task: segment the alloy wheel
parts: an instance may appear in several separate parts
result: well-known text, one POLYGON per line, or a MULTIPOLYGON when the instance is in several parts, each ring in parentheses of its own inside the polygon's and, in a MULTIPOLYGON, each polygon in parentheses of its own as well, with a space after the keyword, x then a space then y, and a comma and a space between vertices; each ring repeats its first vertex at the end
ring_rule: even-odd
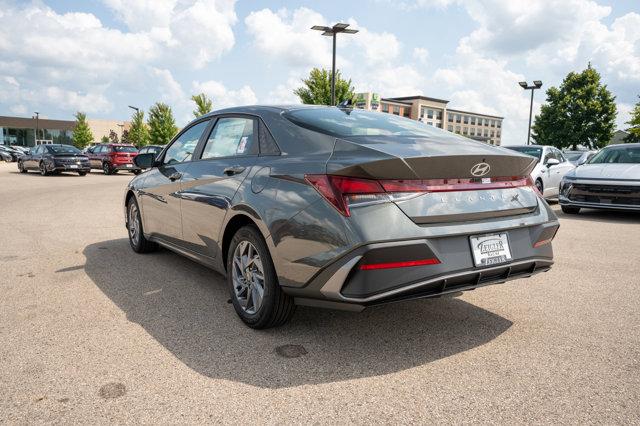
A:
POLYGON ((249 314, 254 314, 258 312, 263 304, 265 287, 265 282, 263 265, 257 250, 253 244, 243 239, 237 246, 234 252, 233 257, 232 277, 235 296, 242 309, 249 314))
POLYGON ((108 163, 104 162, 106 163, 103 163, 103 173, 106 175, 110 174, 110 169, 108 163))
POLYGON ((129 214, 128 215, 128 225, 129 235, 134 245, 137 245, 140 237, 140 224, 137 206, 135 202, 130 202, 128 210, 129 214))
POLYGON ((44 162, 40 162, 39 167, 40 173, 43 177, 44 176, 47 174, 46 165, 45 166, 44 162))

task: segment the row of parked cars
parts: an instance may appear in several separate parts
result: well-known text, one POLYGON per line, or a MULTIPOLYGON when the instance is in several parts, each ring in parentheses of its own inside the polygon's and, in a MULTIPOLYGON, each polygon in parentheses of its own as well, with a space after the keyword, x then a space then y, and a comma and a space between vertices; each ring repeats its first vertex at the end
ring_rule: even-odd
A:
POLYGON ((19 172, 38 171, 41 175, 57 174, 61 172, 74 172, 83 177, 92 170, 100 170, 107 175, 114 174, 121 170, 128 171, 134 174, 139 174, 142 170, 132 161, 140 153, 159 153, 163 147, 154 145, 144 147, 140 150, 129 144, 100 144, 89 147, 82 151, 71 145, 59 144, 43 144, 26 150, 16 147, 0 147, 0 152, 5 154, 1 157, 6 161, 16 161, 19 172))
POLYGON ((540 193, 546 198, 557 198, 564 213, 577 214, 583 208, 590 208, 640 211, 640 144, 611 145, 599 151, 576 151, 562 152, 553 147, 533 145, 506 147, 515 151, 535 157, 538 161, 531 173, 531 177, 540 193))

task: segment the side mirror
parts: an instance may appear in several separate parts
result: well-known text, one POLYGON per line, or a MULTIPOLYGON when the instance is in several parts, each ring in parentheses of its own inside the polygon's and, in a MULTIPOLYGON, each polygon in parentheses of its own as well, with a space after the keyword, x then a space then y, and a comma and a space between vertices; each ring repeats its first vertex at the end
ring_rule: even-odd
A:
POLYGON ((154 165, 155 159, 155 155, 151 153, 145 153, 143 154, 139 154, 135 157, 134 158, 134 164, 140 168, 143 169, 148 169, 153 167, 154 165))
POLYGON ((547 167, 549 167, 560 164, 560 161, 557 159, 552 158, 548 159, 546 163, 547 167))

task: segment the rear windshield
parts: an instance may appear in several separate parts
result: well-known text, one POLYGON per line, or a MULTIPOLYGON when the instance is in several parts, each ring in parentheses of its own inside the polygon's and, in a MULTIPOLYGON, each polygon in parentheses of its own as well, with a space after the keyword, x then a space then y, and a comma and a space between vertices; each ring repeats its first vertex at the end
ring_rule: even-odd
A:
POLYGON ((640 146, 635 146, 633 147, 619 147, 604 149, 592 157, 588 162, 590 164, 601 164, 605 163, 614 164, 640 164, 640 146))
POLYGON ((504 147, 518 152, 535 157, 540 161, 541 157, 543 149, 539 147, 525 146, 506 146, 504 147))
POLYGON ((417 121, 391 114, 353 109, 343 109, 342 108, 315 108, 292 110, 282 114, 288 119, 299 126, 336 137, 365 136, 413 136, 418 137, 441 136, 444 131, 417 121))
POLYGON ((72 153, 74 154, 81 153, 81 151, 73 146, 69 145, 46 145, 47 149, 52 153, 56 154, 65 153, 72 153))
POLYGON ((113 150, 116 152, 137 152, 138 150, 133 146, 113 146, 113 150))

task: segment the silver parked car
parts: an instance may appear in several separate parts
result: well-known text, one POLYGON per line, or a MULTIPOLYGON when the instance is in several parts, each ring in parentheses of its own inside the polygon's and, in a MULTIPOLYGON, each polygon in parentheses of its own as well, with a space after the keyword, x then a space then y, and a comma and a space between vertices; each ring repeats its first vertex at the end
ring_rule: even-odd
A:
POLYGON ((563 151, 563 154, 569 162, 570 162, 575 166, 577 166, 585 163, 597 153, 597 151, 563 151))
POLYGON ((611 145, 601 150, 587 162, 565 175, 561 185, 559 200, 563 212, 570 214, 578 213, 583 208, 618 209, 640 211, 640 144, 622 144, 618 145, 611 145))
POLYGON ((431 297, 524 277, 549 269, 553 262, 552 240, 559 226, 556 216, 538 194, 529 175, 536 162, 532 157, 472 140, 408 119, 389 114, 334 107, 310 106, 281 107, 255 106, 226 109, 198 118, 184 128, 160 154, 139 154, 135 163, 148 170, 130 182, 123 201, 130 244, 135 252, 149 252, 161 245, 226 274, 233 307, 244 322, 255 329, 276 326, 290 319, 296 304, 359 311, 369 306, 409 299, 431 297))
POLYGON ((544 198, 554 198, 558 196, 560 182, 562 178, 566 173, 575 168, 575 165, 565 158, 562 152, 556 148, 551 146, 533 145, 527 145, 523 146, 504 146, 508 149, 532 156, 536 159, 536 163, 530 175, 538 190, 542 193, 544 198))

